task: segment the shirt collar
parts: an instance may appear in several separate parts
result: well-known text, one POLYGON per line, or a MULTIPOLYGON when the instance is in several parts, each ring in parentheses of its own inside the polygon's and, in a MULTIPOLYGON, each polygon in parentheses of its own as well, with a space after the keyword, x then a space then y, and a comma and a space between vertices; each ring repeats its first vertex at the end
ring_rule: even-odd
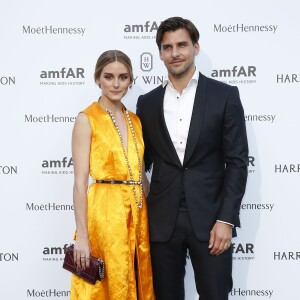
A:
MULTIPOLYGON (((192 77, 187 85, 188 86, 193 82, 195 82, 197 85, 199 78, 199 72, 197 68, 198 67, 195 67, 195 71, 192 77)), ((163 89, 167 84, 169 84, 173 87, 173 86, 170 80, 168 79, 170 78, 168 78, 164 80, 162 84, 163 89)))

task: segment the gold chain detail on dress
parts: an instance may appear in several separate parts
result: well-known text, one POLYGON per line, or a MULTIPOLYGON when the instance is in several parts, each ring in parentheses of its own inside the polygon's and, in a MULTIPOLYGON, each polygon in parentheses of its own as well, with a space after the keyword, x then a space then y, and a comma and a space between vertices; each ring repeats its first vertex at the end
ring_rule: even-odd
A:
MULTIPOLYGON (((140 209, 142 208, 143 200, 143 196, 142 175, 142 166, 139 154, 138 149, 136 138, 133 126, 127 109, 125 109, 125 114, 127 118, 134 143, 138 161, 139 180, 140 192, 140 201, 138 201, 138 199, 135 185, 132 185, 133 189, 134 196, 137 207, 140 209)), ((106 108, 105 109, 105 110, 110 116, 115 127, 116 127, 121 143, 123 153, 125 158, 129 173, 130 177, 130 180, 134 182, 134 179, 131 167, 130 166, 128 157, 125 149, 121 132, 119 127, 112 112, 106 108)))

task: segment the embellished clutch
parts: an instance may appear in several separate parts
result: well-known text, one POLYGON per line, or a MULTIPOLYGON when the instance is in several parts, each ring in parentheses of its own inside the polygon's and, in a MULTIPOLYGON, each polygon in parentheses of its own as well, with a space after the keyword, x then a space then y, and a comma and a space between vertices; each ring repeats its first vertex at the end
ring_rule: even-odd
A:
POLYGON ((97 258, 92 256, 90 258, 90 267, 84 270, 78 269, 76 262, 74 260, 74 245, 72 244, 66 248, 66 252, 63 265, 63 268, 67 270, 88 282, 92 284, 95 284, 97 280, 101 281, 104 277, 105 270, 104 266, 104 262, 101 258, 97 258))

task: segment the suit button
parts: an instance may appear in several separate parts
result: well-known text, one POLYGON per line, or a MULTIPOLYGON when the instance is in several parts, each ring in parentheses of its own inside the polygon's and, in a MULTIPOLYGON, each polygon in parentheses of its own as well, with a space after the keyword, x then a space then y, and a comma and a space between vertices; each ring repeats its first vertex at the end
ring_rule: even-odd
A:
POLYGON ((184 167, 184 170, 188 170, 187 166, 185 169, 184 167))

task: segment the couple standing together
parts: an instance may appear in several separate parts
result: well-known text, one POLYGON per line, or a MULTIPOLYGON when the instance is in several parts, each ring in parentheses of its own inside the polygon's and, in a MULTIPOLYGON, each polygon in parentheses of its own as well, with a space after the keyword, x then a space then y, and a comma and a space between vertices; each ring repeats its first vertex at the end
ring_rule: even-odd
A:
POLYGON ((138 98, 136 115, 125 108, 121 101, 133 82, 132 66, 129 58, 122 51, 112 50, 104 52, 97 61, 94 78, 102 91, 101 97, 78 115, 74 126, 72 140, 72 154, 74 162, 74 198, 76 229, 76 238, 74 257, 79 267, 89 268, 89 255, 103 258, 106 265, 105 279, 92 285, 73 275, 71 287, 71 299, 90 300, 183 300, 186 257, 190 257, 194 272, 197 291, 202 300, 227 300, 232 286, 232 261, 231 240, 236 234, 235 228, 239 226, 239 208, 246 187, 248 150, 243 108, 237 88, 208 78, 201 74, 195 65, 195 58, 199 52, 199 32, 191 21, 176 16, 162 22, 158 29, 156 39, 160 57, 168 70, 168 79, 160 86, 138 98), (151 169, 152 173, 150 188, 145 172, 151 169), (95 182, 88 186, 89 174, 95 182))

